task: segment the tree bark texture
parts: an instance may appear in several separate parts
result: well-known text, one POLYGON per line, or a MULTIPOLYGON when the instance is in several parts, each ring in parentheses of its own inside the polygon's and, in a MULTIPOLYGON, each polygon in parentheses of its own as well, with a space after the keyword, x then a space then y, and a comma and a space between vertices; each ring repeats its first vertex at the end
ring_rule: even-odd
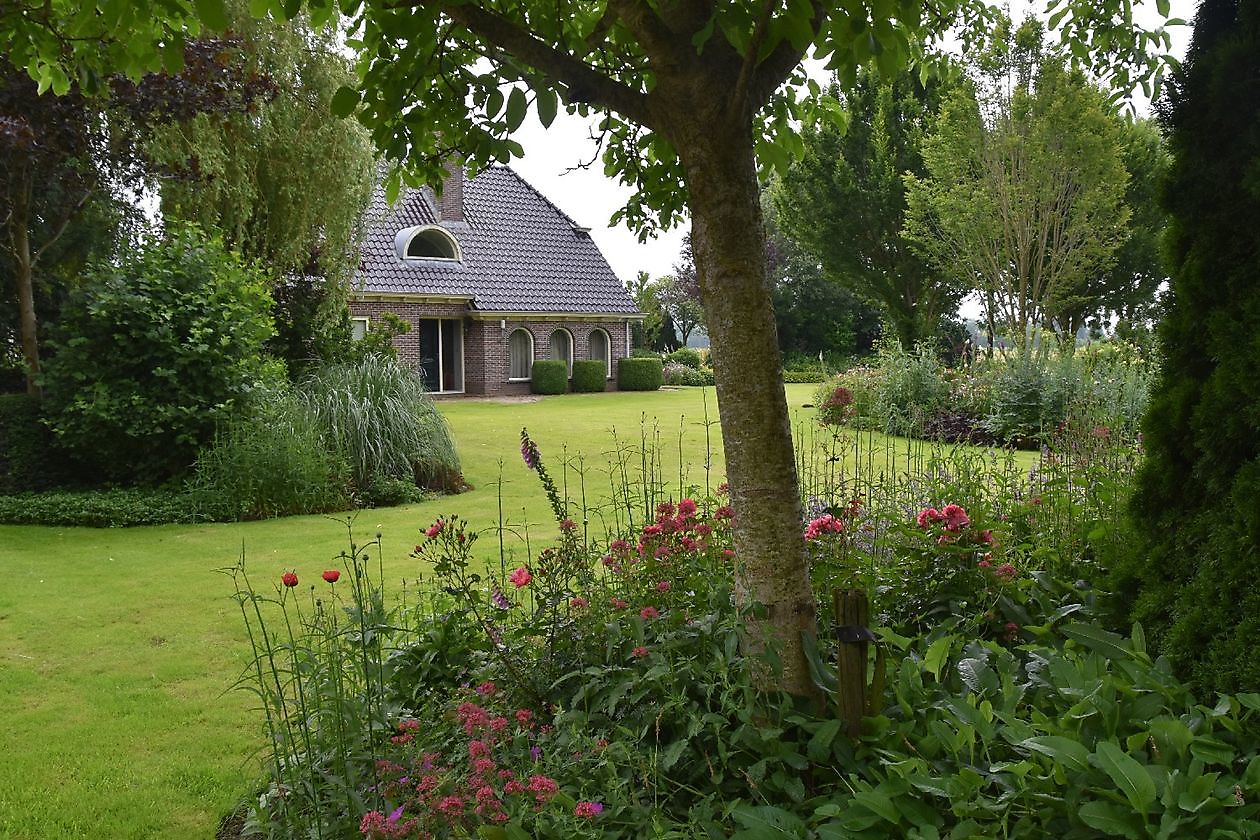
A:
POLYGON ((712 355, 726 462, 736 520, 734 534, 736 599, 741 606, 759 605, 749 618, 749 653, 758 653, 766 640, 773 640, 782 659, 782 680, 774 685, 802 697, 816 694, 802 647, 802 634, 816 634, 816 611, 802 535, 802 511, 775 322, 765 264, 765 239, 750 122, 733 133, 716 126, 713 135, 687 138, 678 144, 686 172, 693 226, 692 241, 712 355))
POLYGON ((26 370, 27 393, 36 396, 41 395, 38 380, 40 369, 36 317, 33 292, 33 265, 28 232, 30 197, 28 189, 18 188, 12 211, 13 217, 9 220, 12 249, 14 257, 19 315, 19 333, 26 370))

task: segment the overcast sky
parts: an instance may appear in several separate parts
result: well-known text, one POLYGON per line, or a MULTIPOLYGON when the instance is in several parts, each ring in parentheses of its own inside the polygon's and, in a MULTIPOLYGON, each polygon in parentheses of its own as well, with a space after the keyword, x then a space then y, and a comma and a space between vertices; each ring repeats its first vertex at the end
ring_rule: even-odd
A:
MULTIPOLYGON (((631 191, 604 176, 602 161, 590 168, 566 173, 567 169, 593 158, 596 144, 589 138, 589 123, 561 111, 549 129, 543 129, 531 112, 517 137, 525 151, 525 157, 512 162, 512 167, 526 180, 581 225, 590 227, 592 236, 623 283, 633 278, 639 270, 645 270, 654 278, 670 273, 681 249, 681 240, 688 226, 674 229, 643 244, 624 226, 610 227, 608 222, 613 212, 624 204, 631 191)), ((1193 0, 1171 0, 1172 16, 1191 20, 1196 4, 1193 0)), ((1172 54, 1183 58, 1191 31, 1188 26, 1172 32, 1174 43, 1172 54)), ((1135 11, 1139 19, 1156 20, 1154 1, 1145 0, 1135 11)), ((1013 15, 1018 18, 1028 6, 1017 1, 1011 4, 1013 15)))

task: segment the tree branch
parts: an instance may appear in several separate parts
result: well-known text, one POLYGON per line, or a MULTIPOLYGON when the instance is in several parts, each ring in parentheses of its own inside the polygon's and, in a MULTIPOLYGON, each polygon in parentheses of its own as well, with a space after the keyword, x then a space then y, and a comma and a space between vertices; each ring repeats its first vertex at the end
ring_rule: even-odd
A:
MULTIPOLYGON (((747 96, 752 109, 756 110, 765 105, 773 94, 788 78, 804 57, 806 50, 796 48, 785 37, 764 61, 756 65, 756 55, 760 48, 759 44, 749 52, 744 61, 753 63, 747 89, 747 96)), ((820 0, 811 0, 813 15, 810 21, 812 40, 817 38, 827 17, 827 6, 820 0)))

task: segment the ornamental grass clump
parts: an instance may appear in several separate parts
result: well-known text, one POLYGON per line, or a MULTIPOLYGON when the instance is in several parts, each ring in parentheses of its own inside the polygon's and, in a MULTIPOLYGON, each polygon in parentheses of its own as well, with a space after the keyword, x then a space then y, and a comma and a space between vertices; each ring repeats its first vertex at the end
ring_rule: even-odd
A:
POLYGON ((404 481, 419 486, 455 492, 462 483, 458 456, 448 426, 425 389, 421 376, 390 358, 373 354, 355 362, 324 367, 299 386, 299 395, 331 449, 349 464, 351 478, 358 494, 370 497, 374 486, 392 481, 404 481))

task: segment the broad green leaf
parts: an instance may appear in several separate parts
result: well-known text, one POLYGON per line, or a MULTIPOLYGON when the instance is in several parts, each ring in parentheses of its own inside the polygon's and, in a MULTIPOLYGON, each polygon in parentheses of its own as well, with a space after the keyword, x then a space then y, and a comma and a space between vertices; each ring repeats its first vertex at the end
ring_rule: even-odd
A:
POLYGON ((1170 13, 1170 0, 1156 0, 1157 11, 1161 17, 1167 18, 1170 13))
POLYGON ((841 722, 837 719, 832 719, 823 723, 807 744, 807 753, 810 759, 815 762, 823 762, 831 753, 832 743, 841 730, 841 722))
POLYGON ((868 791, 860 790, 853 795, 853 800, 879 816, 886 821, 895 825, 900 822, 900 815, 892 800, 884 793, 878 790, 872 790, 868 791))
POLYGON ((838 689, 838 676, 834 668, 822 659, 817 643, 816 635, 809 633, 803 633, 802 638, 803 651, 806 657, 811 677, 814 683, 822 690, 833 695, 838 689))
POLYGON ((1075 740, 1060 736, 1047 735, 1030 738, 1023 741, 1019 745, 1047 756, 1074 770, 1086 770, 1089 766, 1089 750, 1082 744, 1075 740))
POLYGON ((339 117, 346 117, 353 113, 360 101, 360 95, 358 91, 345 85, 337 89, 332 98, 329 106, 332 114, 339 117))
POLYGON ((1200 736, 1195 738, 1190 747, 1190 751, 1193 756, 1207 764, 1216 764, 1228 766, 1232 763, 1235 755, 1235 749, 1228 744, 1217 739, 1204 736, 1200 736))
POLYGON ((1145 814, 1156 800, 1156 789, 1153 781, 1142 765, 1111 742, 1099 742, 1094 758, 1095 764, 1108 775, 1138 812, 1145 814))
POLYGON ((523 90, 518 87, 513 87, 508 97, 506 114, 505 118, 508 132, 515 132, 523 122, 527 108, 527 101, 523 90))
POLYGON ((1068 623, 1061 628, 1064 635, 1073 640, 1109 659, 1126 659, 1132 656, 1127 643, 1122 637, 1095 625, 1079 623, 1068 623))
POLYGON ((536 109, 539 120, 544 128, 549 128, 557 115, 558 96, 552 88, 544 88, 537 91, 536 98, 536 109))
POLYGON ((225 7, 224 0, 193 0, 199 18, 207 28, 216 32, 222 32, 229 28, 229 18, 225 7))
POLYGON ((947 661, 954 637, 946 635, 933 641, 929 646, 924 658, 924 665, 928 672, 939 682, 942 671, 947 661))
POLYGON ((1146 835, 1135 815, 1111 803, 1099 800, 1093 800, 1082 805, 1077 812, 1083 822, 1090 827, 1112 836, 1120 836, 1136 840, 1146 835))

